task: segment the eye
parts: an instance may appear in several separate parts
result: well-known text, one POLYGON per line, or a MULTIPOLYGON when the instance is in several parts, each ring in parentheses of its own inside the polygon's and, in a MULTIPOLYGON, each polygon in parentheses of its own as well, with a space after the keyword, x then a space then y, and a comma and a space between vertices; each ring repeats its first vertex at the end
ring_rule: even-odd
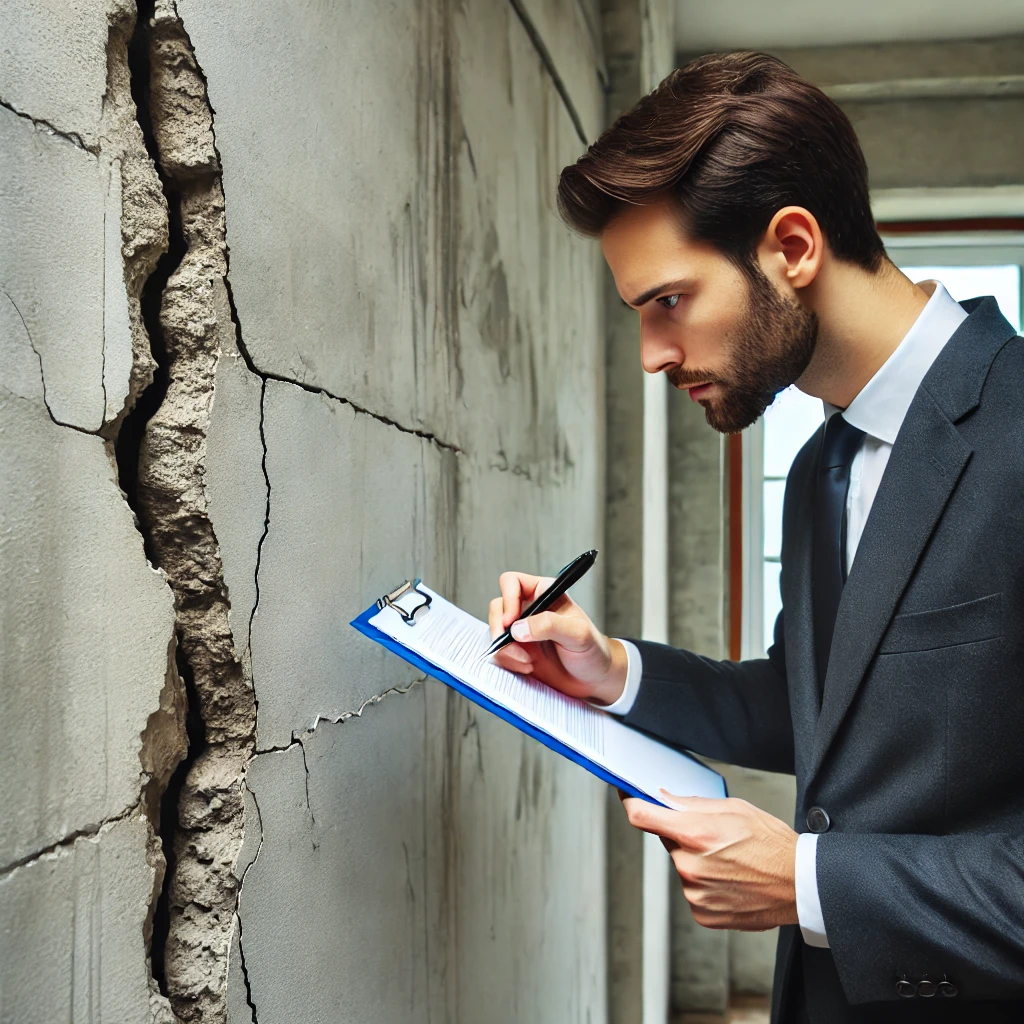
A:
POLYGON ((677 304, 681 296, 678 293, 673 295, 665 296, 661 297, 656 300, 658 302, 668 309, 673 309, 677 304))

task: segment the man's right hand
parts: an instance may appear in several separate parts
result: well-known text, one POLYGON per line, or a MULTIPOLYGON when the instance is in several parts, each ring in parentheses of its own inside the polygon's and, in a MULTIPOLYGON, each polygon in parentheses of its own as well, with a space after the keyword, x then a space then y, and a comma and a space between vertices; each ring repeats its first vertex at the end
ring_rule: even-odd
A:
POLYGON ((619 641, 605 637, 594 625, 585 612, 567 595, 562 596, 546 611, 526 619, 519 618, 523 608, 527 606, 554 581, 552 577, 540 577, 518 572, 504 572, 499 579, 501 594, 489 603, 489 622, 492 638, 498 636, 514 623, 512 631, 517 641, 506 646, 493 657, 503 667, 517 673, 531 675, 569 696, 590 700, 607 705, 617 700, 624 690, 628 666, 626 651, 619 641))

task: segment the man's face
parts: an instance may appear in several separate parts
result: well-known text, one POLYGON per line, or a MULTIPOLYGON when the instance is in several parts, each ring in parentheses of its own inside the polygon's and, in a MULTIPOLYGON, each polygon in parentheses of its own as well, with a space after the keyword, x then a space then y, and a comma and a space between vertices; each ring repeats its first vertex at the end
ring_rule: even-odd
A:
POLYGON ((610 222, 601 235, 602 248, 623 301, 640 312, 641 358, 646 372, 665 372, 675 387, 688 390, 691 398, 703 406, 708 424, 722 432, 737 432, 752 424, 781 390, 796 381, 809 363, 817 337, 816 315, 780 293, 756 265, 748 275, 710 244, 687 239, 672 201, 663 199, 644 206, 630 207, 610 222))

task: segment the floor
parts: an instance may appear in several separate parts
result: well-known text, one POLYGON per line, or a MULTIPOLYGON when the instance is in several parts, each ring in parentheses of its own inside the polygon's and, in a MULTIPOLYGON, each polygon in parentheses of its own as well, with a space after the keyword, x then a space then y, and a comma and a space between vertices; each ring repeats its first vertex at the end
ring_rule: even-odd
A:
POLYGON ((769 1020, 770 1001, 768 997, 754 997, 734 996, 729 1009, 725 1015, 713 1013, 683 1013, 673 1018, 672 1024, 768 1024, 769 1020))

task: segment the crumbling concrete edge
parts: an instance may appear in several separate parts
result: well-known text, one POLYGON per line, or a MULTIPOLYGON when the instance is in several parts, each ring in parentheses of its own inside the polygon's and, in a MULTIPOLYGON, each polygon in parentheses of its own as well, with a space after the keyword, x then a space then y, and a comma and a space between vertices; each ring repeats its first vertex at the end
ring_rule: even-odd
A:
POLYGON ((159 178, 147 149, 133 94, 129 50, 138 28, 137 10, 132 0, 114 0, 109 17, 107 82, 103 99, 98 134, 100 159, 105 165, 108 176, 119 175, 121 185, 121 247, 131 335, 132 358, 127 391, 122 407, 111 417, 105 406, 103 421, 98 433, 106 439, 109 458, 115 462, 115 445, 124 420, 153 379, 157 366, 141 309, 142 289, 168 248, 168 209, 159 178))
MULTIPOLYGON (((159 326, 153 348, 158 366, 150 401, 155 407, 145 424, 138 459, 137 511, 153 562, 167 573, 174 594, 180 670, 189 699, 190 749, 166 792, 162 828, 172 867, 160 898, 160 986, 180 1021, 226 1022, 227 983, 232 934, 236 929, 247 1003, 257 1020, 242 941, 240 901, 244 880, 263 847, 262 822, 256 857, 237 875, 246 831, 244 794, 248 793, 259 816, 255 795, 246 784, 246 768, 255 754, 258 705, 251 660, 252 622, 258 607, 262 549, 270 528, 271 484, 267 467, 266 410, 267 380, 277 380, 352 406, 354 410, 457 455, 460 449, 428 432, 406 427, 329 391, 258 369, 247 348, 231 288, 221 164, 206 81, 173 0, 138 0, 148 56, 148 101, 141 115, 152 138, 153 156, 171 208, 170 252, 175 259, 158 294, 159 326), (261 378, 260 423, 265 500, 264 522, 256 553, 255 594, 242 663, 237 659, 228 617, 230 601, 205 489, 206 445, 218 358, 236 350, 251 373, 261 378)), ((297 743, 325 720, 337 723, 362 715, 366 707, 412 687, 392 687, 337 718, 318 717, 297 743)))
MULTIPOLYGON (((101 375, 105 409, 96 430, 62 421, 54 413, 48 401, 42 356, 29 336, 39 367, 43 403, 53 423, 100 438, 119 485, 117 450, 126 417, 152 380, 156 365, 141 311, 141 291, 168 246, 168 210, 156 172, 146 148, 133 96, 129 49, 137 29, 137 11, 131 0, 112 0, 108 9, 106 82, 95 144, 87 144, 77 132, 59 130, 47 122, 3 104, 14 113, 29 120, 38 130, 52 133, 96 157, 110 182, 117 178, 121 202, 118 232, 131 339, 131 363, 122 407, 113 411, 107 405, 106 356, 107 337, 103 338, 101 375)), ((159 805, 175 767, 185 755, 184 696, 176 665, 176 638, 172 628, 167 636, 165 677, 156 704, 139 736, 139 798, 117 814, 81 828, 22 862, 20 867, 73 848, 78 841, 97 839, 121 822, 139 818, 146 823, 144 856, 151 873, 152 896, 143 925, 142 945, 150 986, 150 1016, 154 1024, 175 1024, 168 1003, 155 988, 150 961, 153 915, 166 868, 158 828, 159 805)), ((122 494, 141 533, 138 515, 122 488, 122 494)))
POLYGON ((223 194, 205 83, 195 64, 190 44, 172 0, 140 0, 141 37, 144 107, 138 116, 145 121, 160 179, 171 208, 170 262, 164 266, 150 301, 158 307, 153 351, 158 370, 138 453, 137 506, 153 561, 167 573, 174 596, 181 671, 189 703, 189 751, 168 788, 161 824, 170 870, 157 905, 158 983, 179 1021, 226 1022, 228 962, 240 886, 234 872, 244 836, 244 772, 255 746, 256 704, 252 684, 236 657, 229 621, 229 597, 205 489, 206 447, 218 360, 236 332, 228 296, 223 194))

